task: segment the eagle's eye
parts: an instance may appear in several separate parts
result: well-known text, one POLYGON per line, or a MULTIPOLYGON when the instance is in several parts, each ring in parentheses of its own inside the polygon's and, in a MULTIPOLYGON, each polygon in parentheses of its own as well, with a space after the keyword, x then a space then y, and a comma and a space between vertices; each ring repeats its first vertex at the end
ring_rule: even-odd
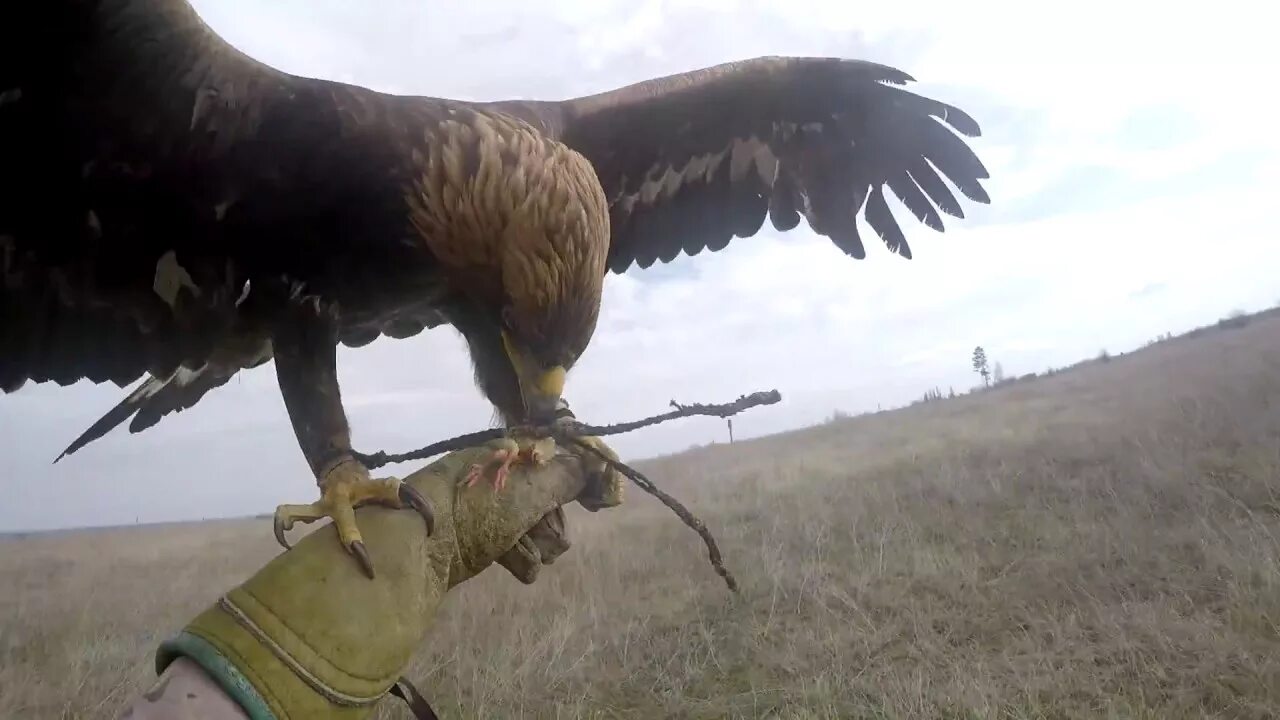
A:
POLYGON ((500 316, 501 322, 503 329, 509 332, 514 331, 516 326, 514 310, 512 306, 508 305, 502 308, 500 316))

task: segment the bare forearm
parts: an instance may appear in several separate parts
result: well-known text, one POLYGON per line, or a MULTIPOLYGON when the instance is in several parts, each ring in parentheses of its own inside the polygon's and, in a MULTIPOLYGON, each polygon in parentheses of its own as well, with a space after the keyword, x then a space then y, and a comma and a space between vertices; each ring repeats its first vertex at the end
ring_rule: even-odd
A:
POLYGON ((139 697, 123 711, 121 718, 132 720, 248 720, 248 714, 209 677, 200 666, 188 659, 180 657, 168 666, 154 685, 139 697))

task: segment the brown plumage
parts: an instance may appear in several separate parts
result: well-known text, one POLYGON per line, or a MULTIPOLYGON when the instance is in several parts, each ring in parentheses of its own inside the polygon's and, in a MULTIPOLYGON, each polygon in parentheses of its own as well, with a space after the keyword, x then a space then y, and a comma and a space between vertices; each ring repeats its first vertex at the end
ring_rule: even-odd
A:
POLYGON ((349 435, 336 378, 335 344, 361 346, 383 335, 400 338, 449 323, 466 337, 480 388, 509 423, 552 412, 564 378, 594 333, 604 275, 725 247, 733 238, 755 235, 767 216, 778 231, 807 223, 851 257, 865 257, 858 212, 892 251, 909 258, 911 251, 883 196, 888 186, 923 224, 942 231, 941 213, 964 216, 943 175, 966 197, 985 204, 984 166, 957 134, 979 135, 978 125, 961 110, 898 88, 912 78, 899 70, 868 62, 823 58, 761 58, 708 68, 567 101, 470 103, 438 98, 393 96, 337 82, 293 76, 263 65, 223 42, 183 0, 47 0, 5 4, 0 22, 0 387, 13 392, 27 381, 143 383, 66 450, 70 453, 128 419, 134 432, 192 405, 239 370, 273 360, 298 441, 320 482, 336 466, 351 469, 349 435))

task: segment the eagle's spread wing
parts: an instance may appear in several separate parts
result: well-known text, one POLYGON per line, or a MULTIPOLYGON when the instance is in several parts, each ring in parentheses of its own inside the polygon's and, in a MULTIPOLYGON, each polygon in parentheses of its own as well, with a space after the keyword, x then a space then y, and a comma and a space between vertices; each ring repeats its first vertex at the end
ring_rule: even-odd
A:
POLYGON ((939 175, 947 177, 967 198, 983 203, 990 201, 980 182, 989 174, 967 144, 947 126, 966 136, 980 135, 979 125, 963 111, 898 87, 913 79, 904 72, 874 63, 838 59, 769 57, 727 64, 650 81, 557 104, 553 118, 550 106, 530 106, 548 117, 548 126, 593 163, 610 204, 612 229, 609 268, 622 273, 634 262, 644 269, 657 260, 669 262, 681 252, 719 251, 734 238, 755 235, 768 214, 776 230, 790 230, 805 216, 811 227, 856 259, 866 255, 855 217, 865 206, 865 220, 891 250, 910 258, 910 249, 883 196, 886 185, 919 220, 935 230, 944 230, 939 211, 963 218, 959 203, 939 175))
MULTIPOLYGON (((245 338, 262 331, 266 277, 305 286, 305 292, 367 300, 382 292, 380 278, 358 266, 365 257, 396 258, 409 253, 403 210, 388 205, 399 159, 441 102, 426 98, 400 98, 336 82, 293 76, 252 60, 215 35, 184 0, 49 0, 36 3, 5 3, 0 14, 0 389, 12 390, 29 380, 71 383, 83 378, 125 385, 149 374, 165 383, 181 368, 205 373, 199 387, 259 360, 259 346, 245 338), (233 337, 247 348, 243 358, 228 350, 233 337)), ((428 309, 402 313, 391 326, 360 324, 343 329, 342 342, 358 346, 381 334, 404 336, 444 321, 428 309)), ((177 391, 171 383, 168 393, 145 395, 156 403, 177 391)))

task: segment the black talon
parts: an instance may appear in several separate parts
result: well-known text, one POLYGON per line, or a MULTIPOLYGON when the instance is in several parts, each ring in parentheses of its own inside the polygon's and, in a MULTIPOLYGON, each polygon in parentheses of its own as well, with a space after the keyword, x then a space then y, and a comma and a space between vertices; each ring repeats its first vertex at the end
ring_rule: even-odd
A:
POLYGON ((428 537, 434 533, 434 513, 430 501, 417 489, 407 483, 402 482, 399 488, 399 496, 401 501, 413 507, 423 518, 426 524, 428 537))
POLYGON ((275 537, 280 545, 286 550, 291 550, 291 545, 288 541, 285 535, 286 529, 278 512, 274 517, 273 522, 273 528, 275 537))
POLYGON ((354 541, 347 549, 355 558, 369 579, 374 579, 375 573, 371 559, 362 541, 354 541))

